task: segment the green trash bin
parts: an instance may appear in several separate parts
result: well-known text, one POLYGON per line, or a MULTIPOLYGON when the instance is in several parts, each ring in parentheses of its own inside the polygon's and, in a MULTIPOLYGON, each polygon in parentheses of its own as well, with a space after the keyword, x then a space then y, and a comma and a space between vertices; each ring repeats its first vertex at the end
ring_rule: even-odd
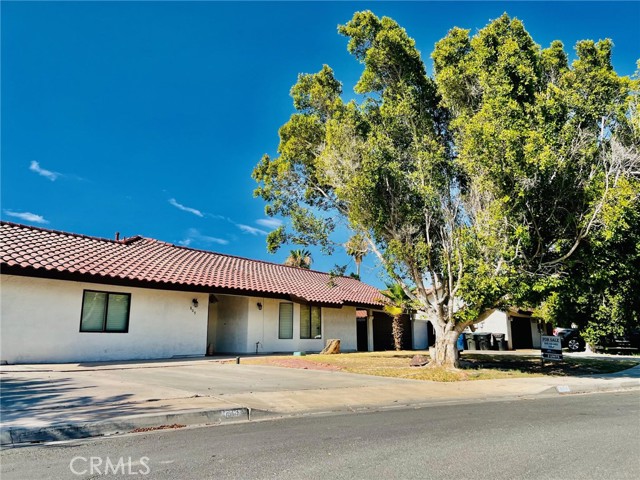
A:
POLYGON ((477 349, 480 350, 490 350, 491 345, 490 342, 491 333, 477 333, 475 334, 476 338, 477 349))
POLYGON ((467 350, 477 350, 477 347, 475 339, 473 333, 464 333, 467 346, 467 350))

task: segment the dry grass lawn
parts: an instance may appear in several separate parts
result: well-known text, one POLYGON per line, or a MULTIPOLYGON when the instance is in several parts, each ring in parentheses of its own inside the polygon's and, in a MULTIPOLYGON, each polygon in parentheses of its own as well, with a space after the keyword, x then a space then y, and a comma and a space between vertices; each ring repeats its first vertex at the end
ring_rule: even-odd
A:
POLYGON ((410 367, 409 363, 414 355, 420 354, 428 357, 428 352, 412 351, 388 352, 345 353, 336 355, 326 355, 312 354, 301 357, 283 356, 275 356, 241 360, 243 364, 271 365, 298 368, 333 370, 340 370, 353 373, 420 380, 427 380, 443 382, 513 378, 552 375, 556 376, 602 374, 623 370, 639 364, 640 360, 619 359, 595 359, 567 358, 562 362, 541 364, 539 356, 463 354, 461 368, 456 371, 441 369, 418 367, 410 367))

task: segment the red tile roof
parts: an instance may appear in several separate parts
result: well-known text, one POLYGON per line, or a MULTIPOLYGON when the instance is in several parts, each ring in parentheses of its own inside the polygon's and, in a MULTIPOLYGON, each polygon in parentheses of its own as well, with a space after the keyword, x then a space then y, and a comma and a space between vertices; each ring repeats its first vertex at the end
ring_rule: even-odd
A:
POLYGON ((377 289, 349 277, 333 277, 333 284, 329 274, 320 272, 178 246, 157 240, 138 236, 118 241, 4 222, 0 223, 0 263, 3 273, 135 286, 216 293, 260 294, 325 304, 367 306, 380 306, 380 295, 377 289))

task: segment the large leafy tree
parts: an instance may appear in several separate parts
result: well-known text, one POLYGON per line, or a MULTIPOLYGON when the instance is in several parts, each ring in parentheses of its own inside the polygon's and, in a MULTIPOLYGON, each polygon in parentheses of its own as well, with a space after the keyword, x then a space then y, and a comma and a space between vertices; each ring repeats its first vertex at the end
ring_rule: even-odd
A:
MULTIPOLYGON (((577 324, 588 343, 595 346, 601 338, 611 335, 621 335, 640 326, 640 218, 640 212, 637 196, 640 191, 640 181, 636 167, 636 174, 630 178, 624 188, 617 189, 622 198, 613 207, 606 205, 603 212, 604 222, 589 238, 584 241, 569 260, 560 277, 550 284, 551 293, 540 306, 539 315, 561 326, 577 324)), ((628 115, 629 123, 613 144, 619 157, 637 156, 640 143, 640 113, 637 95, 632 98, 628 115)), ((635 74, 636 79, 640 78, 640 71, 635 74)))
POLYGON ((581 243, 596 229, 605 228, 605 211, 614 215, 620 204, 638 201, 631 180, 638 172, 638 157, 630 125, 631 79, 617 75, 610 64, 611 41, 578 43, 578 59, 570 66, 560 41, 543 50, 535 43, 519 21, 504 15, 470 38, 469 31, 456 28, 437 44, 432 56, 436 75, 430 79, 414 42, 394 20, 360 11, 338 31, 349 39, 348 50, 365 68, 355 88, 362 101, 343 102, 341 86, 327 65, 318 74, 301 74, 291 91, 296 111, 281 129, 277 158, 265 155, 252 174, 259 184, 255 193, 267 201, 266 213, 290 217, 290 229, 280 228, 267 237, 271 251, 286 242, 320 245, 326 252, 332 249, 331 235, 338 220, 344 220, 355 231, 365 234, 370 249, 411 300, 414 308, 424 311, 433 321, 436 334, 435 354, 431 365, 457 366, 456 340, 463 328, 483 320, 490 311, 513 302, 521 303, 543 293, 581 243))
POLYGON ((640 235, 640 210, 635 208, 626 210, 611 229, 599 231, 581 246, 572 258, 551 294, 542 305, 539 314, 561 326, 578 325, 586 341, 592 345, 597 345, 601 338, 611 335, 622 335, 640 326, 640 235))

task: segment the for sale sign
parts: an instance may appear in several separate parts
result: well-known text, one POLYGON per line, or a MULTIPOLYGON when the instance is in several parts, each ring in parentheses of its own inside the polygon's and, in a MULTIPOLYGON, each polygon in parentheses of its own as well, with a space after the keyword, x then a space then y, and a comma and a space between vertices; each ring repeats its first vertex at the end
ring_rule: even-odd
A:
POLYGON ((543 360, 563 360, 561 338, 556 336, 541 336, 541 352, 543 360))

